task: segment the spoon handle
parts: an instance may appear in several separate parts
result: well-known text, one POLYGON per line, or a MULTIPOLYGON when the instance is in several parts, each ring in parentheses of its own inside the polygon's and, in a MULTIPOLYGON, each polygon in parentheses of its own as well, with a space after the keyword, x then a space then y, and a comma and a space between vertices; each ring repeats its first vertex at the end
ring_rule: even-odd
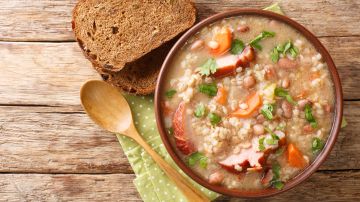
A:
POLYGON ((195 201, 198 202, 209 202, 210 200, 201 192, 197 189, 177 171, 171 166, 159 155, 148 145, 138 133, 134 125, 132 125, 126 132, 128 136, 132 138, 141 146, 145 149, 145 150, 152 158, 162 169, 167 175, 177 186, 187 198, 189 202, 195 201))

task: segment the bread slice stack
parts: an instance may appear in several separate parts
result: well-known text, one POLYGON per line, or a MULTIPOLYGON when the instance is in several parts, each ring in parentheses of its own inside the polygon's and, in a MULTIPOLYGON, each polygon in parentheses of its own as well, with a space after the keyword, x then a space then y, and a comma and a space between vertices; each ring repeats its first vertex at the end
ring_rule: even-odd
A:
POLYGON ((86 58, 90 60, 96 70, 102 75, 103 79, 127 92, 144 95, 152 93, 155 89, 156 81, 163 60, 171 47, 171 43, 169 41, 190 27, 195 23, 196 15, 196 11, 191 0, 79 0, 73 11, 73 16, 72 27, 76 38, 86 58))

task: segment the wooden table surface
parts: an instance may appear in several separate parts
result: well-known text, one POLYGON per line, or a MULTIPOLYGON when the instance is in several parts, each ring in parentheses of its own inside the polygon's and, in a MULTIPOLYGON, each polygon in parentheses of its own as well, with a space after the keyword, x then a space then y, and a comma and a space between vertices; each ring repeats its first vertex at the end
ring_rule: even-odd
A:
MULTIPOLYGON (((141 200, 132 182, 135 176, 115 137, 92 123, 83 111, 79 102, 79 89, 82 83, 89 79, 99 79, 97 73, 92 69, 90 64, 83 56, 74 40, 71 28, 71 11, 77 0, 0 0, 0 184, 0 201, 137 201, 141 200)), ((330 156, 317 172, 307 181, 294 189, 278 196, 263 201, 293 201, 297 200, 314 201, 355 201, 360 199, 360 36, 360 0, 292 0, 279 2, 287 15, 309 28, 320 39, 330 52, 336 64, 342 80, 345 101, 344 112, 349 124, 341 133, 330 156)), ((248 7, 261 8, 271 4, 272 0, 196 0, 196 6, 201 19, 218 12, 235 8, 248 7)), ((222 200, 235 200, 224 197, 222 200)))

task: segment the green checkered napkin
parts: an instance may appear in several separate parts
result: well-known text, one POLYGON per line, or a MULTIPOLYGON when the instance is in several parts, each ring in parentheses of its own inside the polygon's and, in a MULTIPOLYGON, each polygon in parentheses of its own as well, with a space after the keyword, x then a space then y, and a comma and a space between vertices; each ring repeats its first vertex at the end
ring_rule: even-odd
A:
MULTIPOLYGON (((172 181, 168 178, 160 168, 142 148, 130 138, 121 135, 117 135, 119 141, 135 173, 136 177, 134 183, 142 199, 146 202, 150 202, 187 201, 185 197, 172 181)), ((138 96, 126 95, 126 98, 130 105, 133 115, 135 125, 139 132, 148 144, 170 164, 176 168, 179 172, 185 176, 199 189, 212 200, 220 196, 217 193, 210 191, 191 180, 178 168, 167 152, 162 142, 156 127, 153 97, 151 96, 138 96)), ((264 10, 270 10, 274 12, 282 14, 280 7, 276 4, 269 6, 264 10)))

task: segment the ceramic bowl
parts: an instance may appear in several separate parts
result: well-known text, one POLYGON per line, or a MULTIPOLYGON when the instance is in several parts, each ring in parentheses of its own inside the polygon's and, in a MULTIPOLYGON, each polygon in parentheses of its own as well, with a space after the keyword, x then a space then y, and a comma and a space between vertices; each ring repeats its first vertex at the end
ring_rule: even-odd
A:
POLYGON ((289 190, 307 179, 313 174, 326 159, 333 147, 336 141, 341 125, 343 109, 343 99, 341 83, 334 63, 328 52, 318 39, 308 30, 298 23, 288 17, 267 11, 255 9, 236 9, 214 15, 198 23, 185 33, 176 43, 168 54, 162 66, 157 85, 155 95, 156 121, 163 142, 168 152, 179 167, 196 182, 209 189, 218 193, 234 197, 253 198, 272 196, 289 190), (167 82, 166 77, 167 72, 171 66, 172 61, 180 49, 186 42, 189 38, 205 27, 215 22, 230 17, 243 16, 245 15, 255 15, 277 20, 287 24, 303 34, 314 46, 322 56, 328 67, 334 84, 335 96, 334 119, 330 134, 328 138, 325 146, 321 152, 311 164, 295 177, 285 183, 283 189, 279 190, 271 188, 261 190, 253 191, 235 190, 220 186, 212 185, 192 171, 180 158, 175 151, 176 150, 171 143, 166 131, 163 121, 163 114, 161 106, 161 102, 162 96, 165 91, 163 87, 164 82, 167 82))

